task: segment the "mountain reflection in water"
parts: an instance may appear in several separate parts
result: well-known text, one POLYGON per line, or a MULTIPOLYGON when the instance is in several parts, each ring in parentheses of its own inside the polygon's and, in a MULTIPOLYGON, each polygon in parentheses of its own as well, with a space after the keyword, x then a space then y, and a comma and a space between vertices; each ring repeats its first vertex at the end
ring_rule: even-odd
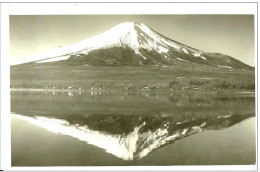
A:
POLYGON ((35 125, 46 129, 51 132, 64 135, 67 135, 96 146, 103 149, 107 152, 125 160, 132 160, 139 159, 146 156, 154 150, 182 138, 190 135, 208 130, 214 130, 225 129, 250 117, 254 116, 254 113, 249 113, 247 114, 241 114, 205 117, 193 118, 186 118, 185 120, 181 121, 173 115, 110 115, 106 114, 104 115, 60 115, 59 118, 50 116, 39 116, 12 114, 13 117, 25 120, 35 125))

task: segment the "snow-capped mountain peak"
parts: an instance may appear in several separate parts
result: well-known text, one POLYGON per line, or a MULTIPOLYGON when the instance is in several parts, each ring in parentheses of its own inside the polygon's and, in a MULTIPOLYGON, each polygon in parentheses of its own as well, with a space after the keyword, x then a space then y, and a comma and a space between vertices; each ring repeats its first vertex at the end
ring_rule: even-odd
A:
POLYGON ((221 66, 227 66, 227 69, 240 68, 247 69, 251 69, 251 67, 246 65, 239 61, 225 55, 217 56, 213 53, 207 53, 197 49, 190 47, 168 38, 158 33, 147 26, 145 24, 133 22, 126 22, 119 24, 105 32, 77 43, 67 46, 61 46, 27 59, 14 65, 32 62, 36 63, 59 62, 68 62, 67 64, 73 63, 73 65, 77 64, 108 65, 137 65, 160 64, 170 64, 175 65, 181 63, 192 65, 195 64, 200 64, 218 67, 221 66))

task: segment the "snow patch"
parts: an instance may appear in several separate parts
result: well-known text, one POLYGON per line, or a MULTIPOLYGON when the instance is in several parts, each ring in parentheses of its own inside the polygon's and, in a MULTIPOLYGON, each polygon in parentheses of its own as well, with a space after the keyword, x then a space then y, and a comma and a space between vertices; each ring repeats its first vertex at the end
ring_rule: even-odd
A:
POLYGON ((38 61, 35 63, 41 63, 52 62, 65 60, 69 59, 70 56, 59 56, 61 57, 57 57, 44 60, 38 61))
POLYGON ((184 53, 189 55, 189 51, 188 53, 187 49, 183 48, 182 49, 184 53))
POLYGON ((177 60, 185 62, 190 62, 179 58, 177 58, 177 60))
POLYGON ((187 49, 191 52, 191 56, 192 55, 195 57, 199 57, 204 60, 208 60, 203 56, 200 55, 203 53, 203 52, 199 50, 197 50, 190 48, 186 47, 185 49, 183 48, 184 53, 188 54, 185 52, 185 50, 190 54, 187 50, 187 49))
POLYGON ((206 60, 206 58, 204 56, 200 56, 200 58, 203 58, 201 59, 206 60))
POLYGON ((223 68, 227 68, 231 69, 233 68, 229 66, 225 66, 217 65, 219 67, 223 68))
POLYGON ((176 77, 176 79, 184 79, 186 77, 176 77))
MULTIPOLYGON (((140 29, 145 33, 151 37, 154 41, 154 42, 158 42, 160 44, 164 46, 168 46, 167 45, 172 47, 176 49, 176 50, 180 50, 181 47, 177 44, 173 43, 175 42, 169 41, 167 40, 158 34, 153 31, 148 27, 145 25, 141 23, 140 25, 140 29)), ((158 44, 157 44, 152 47, 157 46, 158 46, 158 44)))
POLYGON ((226 118, 228 118, 232 116, 233 115, 225 115, 223 116, 218 116, 217 119, 226 118))
POLYGON ((157 46, 156 49, 159 53, 168 53, 168 48, 163 46, 157 46))
POLYGON ((163 56, 165 57, 165 58, 169 60, 169 58, 167 54, 163 56))

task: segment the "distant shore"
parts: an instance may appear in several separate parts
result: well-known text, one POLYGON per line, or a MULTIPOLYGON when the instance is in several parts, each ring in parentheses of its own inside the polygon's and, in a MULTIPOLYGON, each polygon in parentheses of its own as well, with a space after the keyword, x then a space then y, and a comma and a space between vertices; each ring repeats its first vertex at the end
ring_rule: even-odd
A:
POLYGON ((194 90, 170 90, 154 91, 150 91, 134 90, 136 91, 130 90, 118 90, 114 89, 106 90, 87 90, 69 89, 45 89, 27 88, 10 88, 10 91, 13 92, 23 91, 28 92, 28 91, 37 92, 96 92, 100 93, 111 92, 134 92, 153 93, 172 93, 177 92, 196 93, 200 93, 219 94, 229 95, 236 94, 240 94, 255 95, 255 92, 253 91, 234 91, 226 90, 220 91, 216 91, 198 90, 200 91, 194 90))

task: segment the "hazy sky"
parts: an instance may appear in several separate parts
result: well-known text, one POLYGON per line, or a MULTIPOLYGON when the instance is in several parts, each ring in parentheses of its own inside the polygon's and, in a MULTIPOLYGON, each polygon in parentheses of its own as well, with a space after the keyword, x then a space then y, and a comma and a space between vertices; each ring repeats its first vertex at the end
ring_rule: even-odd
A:
POLYGON ((74 15, 66 16, 62 15, 28 16, 19 16, 10 16, 10 50, 11 62, 15 62, 33 56, 46 50, 61 46, 69 45, 94 36, 107 30, 122 22, 133 21, 143 23, 160 33, 172 39, 198 49, 209 52, 217 52, 229 55, 240 60, 245 63, 255 67, 254 48, 254 15, 74 15))

